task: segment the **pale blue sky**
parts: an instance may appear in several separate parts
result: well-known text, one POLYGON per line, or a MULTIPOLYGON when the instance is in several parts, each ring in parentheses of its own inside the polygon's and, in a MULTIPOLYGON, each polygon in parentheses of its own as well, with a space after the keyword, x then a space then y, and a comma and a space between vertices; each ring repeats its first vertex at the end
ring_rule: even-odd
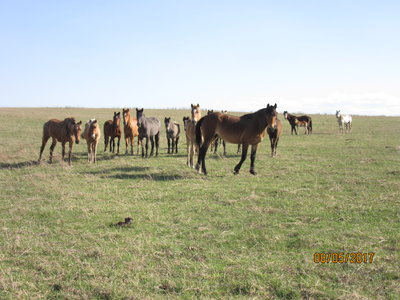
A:
POLYGON ((335 113, 336 108, 345 113, 379 115, 400 115, 400 1, 184 1, 36 1, 0 0, 0 106, 49 106, 179 108, 188 107, 193 102, 200 103, 202 107, 231 110, 252 111, 265 106, 267 102, 278 104, 278 110, 299 111, 311 113, 335 113))

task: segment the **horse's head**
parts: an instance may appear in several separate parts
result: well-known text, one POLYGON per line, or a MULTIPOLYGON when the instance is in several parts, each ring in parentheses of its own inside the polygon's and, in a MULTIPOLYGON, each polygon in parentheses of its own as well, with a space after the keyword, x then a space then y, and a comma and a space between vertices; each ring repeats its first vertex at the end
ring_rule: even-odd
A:
POLYGON ((171 123, 171 117, 165 117, 164 120, 165 125, 166 129, 168 129, 171 123))
POLYGON ((340 110, 337 110, 336 113, 336 117, 339 118, 340 116, 340 110))
POLYGON ((184 129, 186 132, 187 128, 187 122, 191 119, 188 117, 183 117, 184 129))
POLYGON ((209 115, 213 113, 215 111, 211 110, 207 110, 207 115, 209 115))
POLYGON ((277 114, 276 107, 277 109, 277 105, 275 102, 275 105, 271 105, 267 104, 266 110, 266 114, 267 128, 271 128, 275 129, 277 126, 277 114))
POLYGON ((221 110, 221 113, 226 114, 227 112, 227 110, 221 110))
POLYGON ((114 112, 113 120, 113 124, 119 125, 121 120, 120 116, 120 112, 114 112))
POLYGON ((93 137, 91 138, 95 139, 95 132, 99 126, 97 121, 96 119, 92 119, 90 123, 89 129, 88 132, 88 136, 93 137))
POLYGON ((123 122, 125 126, 128 122, 130 117, 130 112, 129 108, 125 109, 124 107, 123 110, 123 122))
POLYGON ((77 123, 76 124, 74 120, 72 127, 72 131, 73 135, 75 138, 75 143, 78 144, 79 144, 81 135, 82 128, 81 130, 82 121, 80 121, 77 123))
POLYGON ((201 113, 200 106, 199 104, 195 105, 196 104, 191 104, 191 112, 192 120, 199 121, 201 117, 201 113))
POLYGON ((137 123, 138 127, 141 127, 142 123, 142 119, 144 116, 143 112, 144 110, 143 108, 141 109, 136 108, 136 113, 137 123))
POLYGON ((289 112, 285 111, 283 113, 285 119, 287 119, 288 115, 288 113, 289 112))

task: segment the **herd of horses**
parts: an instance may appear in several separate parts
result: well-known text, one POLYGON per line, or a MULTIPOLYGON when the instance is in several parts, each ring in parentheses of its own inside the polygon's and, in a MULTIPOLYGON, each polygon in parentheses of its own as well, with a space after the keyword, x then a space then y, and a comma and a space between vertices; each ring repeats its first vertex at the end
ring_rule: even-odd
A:
MULTIPOLYGON (((205 162, 207 152, 210 146, 212 151, 216 152, 219 144, 223 146, 224 155, 226 155, 226 143, 238 144, 237 154, 241 150, 241 157, 239 162, 234 168, 234 174, 238 174, 243 163, 246 159, 249 147, 251 147, 250 162, 250 173, 255 175, 255 161, 258 145, 268 133, 272 157, 276 156, 277 147, 282 131, 282 122, 278 119, 277 104, 267 106, 255 112, 239 116, 230 115, 226 111, 216 112, 209 110, 202 118, 200 104, 191 104, 191 116, 184 116, 183 120, 187 149, 187 165, 195 169, 200 173, 207 174, 205 162), (197 162, 195 166, 194 161, 197 152, 197 162)), ((63 120, 52 119, 44 124, 43 129, 42 144, 40 148, 39 163, 41 160, 43 151, 48 140, 52 137, 52 143, 50 147, 50 164, 53 158, 53 151, 58 141, 62 143, 62 159, 64 162, 65 152, 65 145, 69 143, 68 162, 71 166, 71 155, 73 143, 79 144, 81 137, 87 141, 88 163, 96 163, 97 148, 101 137, 100 125, 96 119, 91 119, 86 122, 83 132, 81 128, 82 122, 71 117, 63 120)), ((134 138, 137 137, 137 156, 141 145, 141 157, 154 156, 158 156, 161 125, 161 121, 154 117, 146 117, 143 109, 136 108, 136 118, 130 115, 130 109, 123 108, 122 114, 123 129, 127 155, 129 146, 131 155, 133 155, 134 138), (150 154, 148 153, 149 139, 151 144, 150 154)), ((120 148, 120 140, 122 135, 121 124, 121 112, 114 112, 113 119, 105 122, 103 126, 104 142, 104 153, 108 147, 110 152, 119 154, 120 148)), ((178 153, 178 144, 181 131, 179 123, 174 121, 169 117, 165 117, 164 121, 168 146, 167 154, 178 153)), ((305 115, 297 116, 284 111, 284 117, 289 123, 291 127, 291 134, 298 134, 298 127, 305 127, 305 134, 312 134, 312 117, 305 115)), ((352 120, 351 115, 341 115, 339 111, 335 111, 340 133, 351 132, 352 120)))

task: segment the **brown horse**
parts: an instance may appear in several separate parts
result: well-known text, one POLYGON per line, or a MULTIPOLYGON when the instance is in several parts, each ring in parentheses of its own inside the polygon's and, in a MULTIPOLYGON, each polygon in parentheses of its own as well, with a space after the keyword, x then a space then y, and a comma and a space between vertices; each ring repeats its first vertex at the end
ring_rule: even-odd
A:
POLYGON ((71 117, 72 118, 67 118, 62 121, 56 119, 52 119, 45 123, 43 127, 42 145, 41 145, 39 158, 38 161, 40 162, 44 148, 47 142, 50 137, 52 138, 52 143, 50 147, 50 163, 52 163, 53 155, 53 151, 57 143, 57 141, 62 143, 62 161, 64 161, 65 153, 65 145, 68 141, 69 145, 68 160, 68 164, 71 165, 71 158, 72 148, 74 141, 77 145, 80 141, 81 127, 82 121, 76 123, 75 119, 71 117))
POLYGON ((121 134, 121 130, 120 123, 121 123, 120 112, 114 112, 113 120, 109 120, 105 122, 103 127, 105 143, 105 146, 104 153, 107 149, 107 145, 110 138, 110 149, 109 151, 113 153, 115 152, 115 143, 114 139, 116 138, 118 139, 117 146, 117 154, 119 154, 119 150, 121 134))
POLYGON ((261 109, 254 113, 244 115, 240 117, 219 113, 214 113, 203 117, 196 125, 196 143, 199 148, 200 146, 198 160, 196 167, 197 171, 207 174, 205 163, 206 152, 210 144, 217 135, 229 143, 238 144, 242 144, 242 154, 240 162, 234 167, 234 174, 238 174, 243 163, 246 158, 249 145, 251 145, 251 156, 250 173, 255 175, 254 164, 258 145, 265 136, 265 128, 277 128, 277 119, 276 104, 273 106, 268 104, 266 108, 261 109))
POLYGON ((96 161, 97 147, 101 136, 100 127, 97 120, 95 119, 91 119, 86 122, 84 131, 82 134, 82 138, 86 139, 88 151, 88 162, 91 163, 91 162, 96 163, 96 161))
POLYGON ((190 167, 194 168, 194 156, 197 151, 196 146, 196 122, 188 117, 183 117, 184 128, 185 132, 187 148, 187 165, 190 167))
MULTIPOLYGON (((123 109, 123 115, 124 133, 126 146, 126 150, 125 154, 129 153, 128 152, 128 144, 130 144, 131 148, 131 155, 133 155, 133 148, 134 138, 139 136, 138 126, 137 123, 137 119, 132 117, 131 117, 129 109, 123 109)), ((137 148, 137 155, 139 152, 139 139, 138 137, 137 148)))
POLYGON ((276 156, 276 152, 278 144, 279 139, 282 133, 283 128, 282 125, 281 121, 278 119, 276 119, 276 126, 268 127, 267 128, 267 132, 269 136, 271 147, 271 155, 272 157, 276 156))
POLYGON ((310 126, 308 122, 306 121, 301 121, 297 118, 295 122, 296 122, 296 126, 300 127, 304 127, 305 129, 305 134, 309 134, 310 132, 310 126))

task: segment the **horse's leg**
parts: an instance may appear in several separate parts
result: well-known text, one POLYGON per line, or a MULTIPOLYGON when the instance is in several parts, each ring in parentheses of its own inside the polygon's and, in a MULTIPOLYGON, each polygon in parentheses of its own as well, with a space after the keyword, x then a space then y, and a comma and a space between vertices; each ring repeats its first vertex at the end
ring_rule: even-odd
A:
POLYGON ((170 139, 172 140, 171 143, 172 147, 171 148, 171 154, 174 154, 175 146, 175 138, 173 137, 170 139))
POLYGON ((151 148, 150 156, 153 156, 154 152, 154 136, 150 136, 151 148))
POLYGON ((129 136, 128 138, 125 134, 125 138, 126 150, 125 155, 129 154, 128 153, 128 146, 129 136))
POLYGON ((242 153, 240 162, 236 165, 234 169, 234 173, 235 175, 239 174, 240 169, 242 165, 245 160, 247 155, 248 147, 250 145, 246 144, 242 144, 242 153))
POLYGON ((117 154, 116 152, 117 156, 119 154, 120 146, 120 141, 121 137, 119 136, 116 138, 118 139, 117 146, 117 154))
POLYGON ((109 149, 110 153, 114 153, 114 139, 111 135, 109 144, 110 150, 109 149))
POLYGON ((133 134, 130 138, 130 140, 131 152, 130 152, 132 156, 133 154, 133 147, 134 141, 134 137, 133 134))
POLYGON ((71 159, 72 149, 73 143, 71 140, 69 143, 68 161, 69 166, 71 166, 71 159))
POLYGON ((279 140, 279 136, 276 137, 276 138, 274 150, 274 156, 276 156, 277 148, 279 140))
POLYGON ((170 139, 168 135, 167 136, 167 143, 168 147, 167 154, 171 153, 170 152, 170 139))
POLYGON ((65 152, 65 148, 66 142, 62 142, 62 162, 64 162, 65 152))
POLYGON ((105 134, 104 141, 105 145, 104 152, 106 152, 108 144, 109 137, 107 137, 109 136, 105 134))
POLYGON ((49 162, 52 163, 53 157, 53 152, 57 142, 58 141, 54 138, 52 138, 52 143, 50 147, 50 157, 49 162))
POLYGON ((187 137, 186 137, 187 153, 187 166, 192 167, 192 165, 190 163, 190 159, 191 147, 191 143, 187 137))
POLYGON ((222 140, 223 150, 223 155, 226 156, 226 144, 224 140, 222 140))
POLYGON ((91 144, 89 143, 87 143, 87 148, 88 154, 87 159, 90 164, 91 161, 91 144))
POLYGON ((148 147, 149 137, 146 137, 146 142, 145 146, 146 152, 145 156, 147 159, 148 155, 148 147))
POLYGON ((179 135, 176 139, 175 145, 176 145, 175 153, 177 154, 178 152, 178 147, 179 135))
POLYGON ((143 139, 145 138, 141 138, 140 142, 141 141, 142 156, 143 158, 144 156, 144 148, 143 139))
POLYGON ((97 142, 95 142, 94 145, 94 163, 96 163, 97 157, 97 142))
MULTIPOLYGON (((205 163, 205 159, 207 151, 210 145, 210 144, 214 142, 213 140, 214 136, 208 137, 204 136, 204 140, 199 150, 198 157, 198 161, 196 165, 196 169, 200 174, 201 172, 205 175, 207 175, 207 173, 205 163)), ((195 143, 193 143, 193 146, 195 146, 195 143)))
POLYGON ((251 150, 251 154, 250 159, 251 157, 250 172, 251 174, 255 175, 257 174, 254 169, 254 166, 256 155, 258 144, 254 144, 256 145, 252 145, 251 150))
POLYGON ((42 144, 40 148, 40 152, 38 162, 40 162, 42 155, 43 152, 46 144, 48 140, 50 137, 46 135, 47 136, 43 136, 42 140, 42 144))
POLYGON ((214 146, 214 152, 216 155, 217 151, 219 142, 218 144, 218 142, 219 138, 217 137, 214 142, 213 144, 214 146))
MULTIPOLYGON (((155 136, 155 140, 156 152, 156 156, 158 156, 159 144, 159 134, 161 133, 157 133, 155 136)), ((171 152, 172 154, 173 150, 173 148, 171 152)))
POLYGON ((238 144, 237 150, 237 154, 239 154, 241 148, 241 144, 238 144))
POLYGON ((274 155, 275 139, 275 137, 273 136, 268 137, 270 138, 271 153, 271 157, 275 156, 274 155))

